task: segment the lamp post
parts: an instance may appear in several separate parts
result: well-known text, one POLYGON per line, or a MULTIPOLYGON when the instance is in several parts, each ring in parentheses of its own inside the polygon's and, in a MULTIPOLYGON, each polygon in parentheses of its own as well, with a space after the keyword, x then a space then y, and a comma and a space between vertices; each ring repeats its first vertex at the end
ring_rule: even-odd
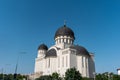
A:
POLYGON ((17 76, 18 65, 19 61, 20 54, 26 54, 26 52, 20 52, 18 55, 17 61, 15 69, 14 78, 14 80, 16 80, 17 76))
POLYGON ((94 78, 94 80, 96 80, 96 72, 93 72, 94 78))
POLYGON ((4 68, 2 68, 2 76, 3 80, 4 80, 4 68))
POLYGON ((108 80, 110 80, 110 75, 108 71, 108 80))

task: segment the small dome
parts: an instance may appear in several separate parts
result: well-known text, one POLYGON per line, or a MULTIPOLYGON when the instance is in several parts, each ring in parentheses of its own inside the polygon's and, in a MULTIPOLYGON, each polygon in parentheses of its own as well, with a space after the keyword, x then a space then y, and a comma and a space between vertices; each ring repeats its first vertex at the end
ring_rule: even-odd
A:
POLYGON ((89 57, 89 53, 84 47, 77 45, 73 45, 75 46, 71 46, 69 47, 77 50, 77 55, 81 54, 84 55, 88 55, 89 57))
POLYGON ((69 28, 65 25, 61 27, 56 31, 54 38, 54 39, 59 36, 69 36, 75 39, 74 34, 74 32, 69 28))
POLYGON ((41 44, 38 48, 38 50, 48 50, 48 48, 45 44, 41 44))

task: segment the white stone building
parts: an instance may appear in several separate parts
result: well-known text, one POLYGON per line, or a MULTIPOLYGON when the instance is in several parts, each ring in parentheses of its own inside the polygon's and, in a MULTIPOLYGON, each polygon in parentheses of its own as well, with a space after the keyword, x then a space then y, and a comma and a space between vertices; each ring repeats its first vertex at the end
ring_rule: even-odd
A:
POLYGON ((83 47, 79 45, 75 45, 74 42, 75 39, 74 32, 69 28, 65 25, 61 27, 56 31, 54 39, 55 41, 55 45, 51 46, 48 50, 48 48, 45 44, 41 44, 38 48, 38 53, 37 57, 35 61, 35 70, 34 72, 35 76, 34 76, 35 78, 41 75, 48 75, 54 73, 52 72, 56 72, 59 73, 61 77, 64 76, 67 69, 75 67, 80 72, 83 77, 87 77, 92 78, 94 77, 93 73, 95 72, 95 66, 94 59, 94 55, 90 53, 83 47))
POLYGON ((117 71, 118 75, 120 75, 120 68, 118 68, 117 71))

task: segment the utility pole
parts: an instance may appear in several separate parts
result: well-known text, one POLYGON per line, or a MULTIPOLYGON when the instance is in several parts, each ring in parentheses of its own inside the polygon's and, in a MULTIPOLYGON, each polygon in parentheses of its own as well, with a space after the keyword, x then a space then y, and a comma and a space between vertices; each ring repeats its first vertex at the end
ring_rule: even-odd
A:
POLYGON ((17 79, 17 73, 19 60, 20 54, 26 54, 26 52, 20 52, 18 55, 16 66, 15 68, 14 79, 15 80, 17 79))
POLYGON ((2 68, 2 73, 3 75, 2 76, 3 80, 4 80, 4 68, 2 68))

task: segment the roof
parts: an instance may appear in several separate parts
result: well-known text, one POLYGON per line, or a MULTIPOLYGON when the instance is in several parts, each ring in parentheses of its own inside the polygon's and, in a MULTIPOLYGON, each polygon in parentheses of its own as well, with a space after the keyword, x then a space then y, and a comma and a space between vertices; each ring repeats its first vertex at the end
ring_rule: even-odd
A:
POLYGON ((75 39, 74 34, 74 33, 70 28, 65 25, 61 27, 56 31, 54 38, 54 39, 59 36, 69 36, 75 39))
POLYGON ((88 55, 89 57, 89 53, 84 47, 77 45, 72 46, 74 45, 71 46, 69 47, 77 50, 77 55, 81 54, 84 55, 88 55))
POLYGON ((46 56, 47 57, 56 57, 57 55, 57 53, 55 49, 51 49, 47 51, 46 56))
POLYGON ((120 70, 120 68, 118 68, 117 71, 120 70))
POLYGON ((39 44, 38 50, 48 50, 48 48, 45 44, 41 44, 40 46, 39 44))

